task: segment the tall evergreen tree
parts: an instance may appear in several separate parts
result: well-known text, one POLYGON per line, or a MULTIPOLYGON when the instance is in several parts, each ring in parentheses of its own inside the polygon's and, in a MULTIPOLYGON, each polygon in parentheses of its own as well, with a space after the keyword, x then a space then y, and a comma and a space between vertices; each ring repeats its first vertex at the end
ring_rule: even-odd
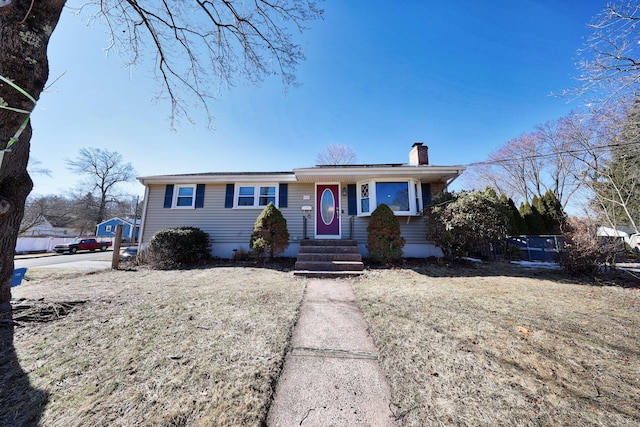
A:
POLYGON ((536 207, 527 202, 520 205, 520 213, 526 225, 528 234, 536 235, 545 234, 546 230, 543 218, 542 216, 536 207))
POLYGON ((548 234, 560 234, 562 225, 566 222, 566 215, 559 200, 551 190, 549 190, 541 197, 540 202, 543 210, 541 211, 548 234))
POLYGON ((507 196, 503 194, 500 197, 500 203, 504 206, 508 222, 508 233, 510 236, 525 235, 528 233, 528 229, 519 211, 515 205, 513 199, 505 197, 507 196))

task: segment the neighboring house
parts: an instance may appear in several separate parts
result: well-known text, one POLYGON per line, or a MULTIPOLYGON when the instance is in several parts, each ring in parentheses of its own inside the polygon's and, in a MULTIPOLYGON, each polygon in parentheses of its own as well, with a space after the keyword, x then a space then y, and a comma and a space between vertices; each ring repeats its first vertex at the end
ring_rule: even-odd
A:
POLYGON ((615 238, 625 242, 628 245, 636 252, 640 252, 640 233, 634 233, 635 229, 628 227, 620 226, 616 228, 602 226, 597 228, 597 235, 603 237, 615 238))
POLYGON ((422 215, 423 208, 431 202, 431 198, 446 189, 448 184, 463 172, 463 166, 431 166, 428 161, 428 147, 416 142, 409 155, 409 164, 382 164, 323 166, 295 169, 290 172, 203 173, 138 177, 145 189, 140 246, 145 248, 154 234, 161 229, 185 226, 198 227, 210 235, 212 243, 212 256, 231 259, 234 250, 249 250, 249 242, 256 219, 268 202, 274 202, 286 219, 290 237, 290 245, 284 256, 297 256, 300 241, 306 238, 317 239, 356 239, 362 255, 366 256, 367 228, 369 217, 378 204, 387 203, 400 219, 402 236, 406 239, 404 257, 426 257, 440 255, 440 250, 426 240, 426 232, 422 215))
POLYGON ((19 237, 31 237, 50 236, 54 235, 54 228, 50 222, 45 218, 40 217, 43 219, 39 223, 30 227, 23 232, 19 237))
POLYGON ((54 236, 61 237, 71 237, 76 238, 79 234, 78 230, 74 228, 70 227, 53 227, 52 235, 54 236))
POLYGON ((46 218, 40 224, 32 226, 19 236, 16 242, 16 253, 47 252, 51 252, 54 246, 59 243, 64 243, 68 237, 75 237, 75 234, 69 234, 67 230, 54 227, 46 218))
POLYGON ((102 222, 96 225, 96 237, 107 237, 111 238, 115 237, 116 226, 120 224, 122 225, 122 239, 126 241, 133 241, 138 239, 140 224, 140 220, 131 218, 120 218, 116 217, 102 222))

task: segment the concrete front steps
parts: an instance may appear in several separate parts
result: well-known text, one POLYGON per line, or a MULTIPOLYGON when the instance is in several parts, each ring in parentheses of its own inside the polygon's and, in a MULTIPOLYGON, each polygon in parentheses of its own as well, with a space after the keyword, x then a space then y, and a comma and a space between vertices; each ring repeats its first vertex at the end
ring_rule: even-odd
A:
POLYGON ((364 268, 364 266, 356 240, 327 239, 317 240, 307 239, 301 241, 295 268, 294 274, 315 277, 329 277, 352 276, 361 275, 364 268))

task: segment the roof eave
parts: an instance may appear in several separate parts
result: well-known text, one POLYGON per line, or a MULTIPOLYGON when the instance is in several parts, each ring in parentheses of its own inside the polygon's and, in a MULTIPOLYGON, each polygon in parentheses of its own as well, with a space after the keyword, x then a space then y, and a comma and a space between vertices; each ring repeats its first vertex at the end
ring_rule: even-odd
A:
POLYGON ((295 174, 289 172, 285 173, 279 172, 267 172, 265 173, 222 173, 200 174, 171 175, 149 176, 137 177, 137 179, 142 185, 155 184, 186 184, 201 183, 205 184, 210 183, 249 182, 296 182, 295 174))
POLYGON ((465 166, 399 165, 357 165, 359 166, 298 168, 290 172, 263 172, 212 173, 150 176, 136 177, 144 185, 157 184, 230 183, 261 183, 274 182, 289 183, 298 182, 302 183, 327 182, 352 182, 378 178, 387 179, 396 178, 400 179, 413 178, 425 182, 435 182, 440 181, 444 182, 457 177, 465 170, 465 166))
POLYGON ((346 167, 324 168, 306 168, 294 169, 298 182, 319 182, 323 181, 334 180, 342 182, 347 181, 355 181, 380 178, 386 179, 397 178, 414 178, 424 182, 445 181, 457 177, 465 170, 465 166, 414 166, 404 165, 402 166, 378 166, 346 167))

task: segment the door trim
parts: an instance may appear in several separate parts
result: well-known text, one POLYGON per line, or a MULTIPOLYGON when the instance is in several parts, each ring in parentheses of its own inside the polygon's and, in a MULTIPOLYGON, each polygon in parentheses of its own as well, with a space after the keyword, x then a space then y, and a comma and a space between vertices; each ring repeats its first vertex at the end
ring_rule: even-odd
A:
POLYGON ((341 187, 339 182, 323 182, 319 183, 315 183, 314 190, 314 198, 315 210, 316 214, 314 216, 314 239, 341 239, 342 232, 341 203, 342 205, 341 196, 341 187), (338 235, 318 235, 318 215, 320 204, 318 192, 318 185, 329 186, 337 185, 337 192, 336 196, 337 204, 338 235))

